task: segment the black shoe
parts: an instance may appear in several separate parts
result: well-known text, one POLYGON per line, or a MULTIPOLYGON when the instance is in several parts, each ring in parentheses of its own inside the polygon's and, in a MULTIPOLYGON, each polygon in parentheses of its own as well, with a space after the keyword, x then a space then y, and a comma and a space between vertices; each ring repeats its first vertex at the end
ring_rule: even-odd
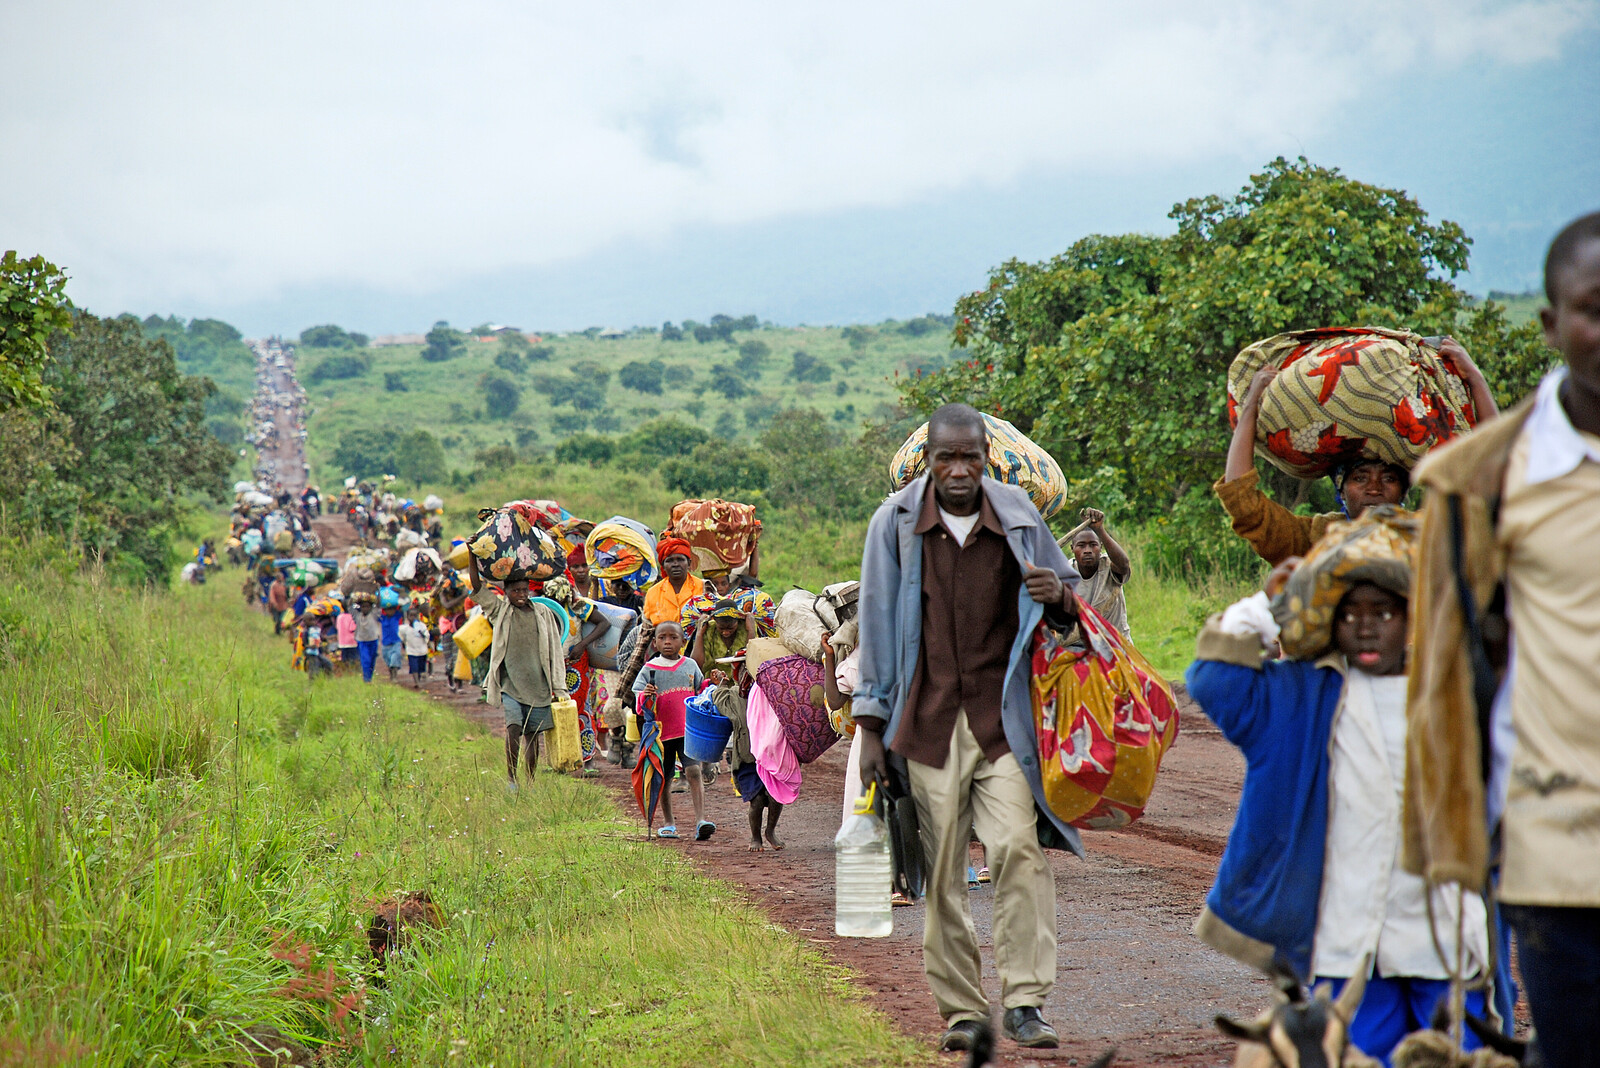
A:
POLYGON ((1038 1007, 1027 1006, 1006 1010, 1003 1019, 1003 1033, 1021 1046, 1031 1048, 1056 1048, 1060 1045, 1057 1033, 1043 1018, 1038 1007))
POLYGON ((940 1051, 971 1051, 976 1045, 987 1044, 992 1046, 993 1038, 992 1026, 985 1020, 964 1020, 951 1025, 943 1034, 940 1046, 940 1051))

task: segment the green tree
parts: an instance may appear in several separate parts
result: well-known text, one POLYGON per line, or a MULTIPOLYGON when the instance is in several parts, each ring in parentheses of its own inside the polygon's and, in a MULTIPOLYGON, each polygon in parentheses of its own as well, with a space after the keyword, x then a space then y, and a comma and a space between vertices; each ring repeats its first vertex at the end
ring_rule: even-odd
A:
POLYGON ((485 409, 489 417, 495 419, 507 419, 515 413, 520 405, 521 397, 521 390, 515 383, 503 375, 495 374, 486 374, 480 382, 485 398, 485 409))
POLYGON ((420 485, 439 482, 445 478, 447 470, 445 453, 439 441, 426 429, 417 429, 406 435, 397 442, 394 451, 394 473, 412 485, 420 485))
POLYGON ((754 338, 746 340, 740 344, 739 349, 741 364, 753 367, 761 364, 771 354, 771 347, 764 341, 754 338))
POLYGON ((684 331, 675 326, 672 322, 668 321, 663 323, 660 333, 660 337, 662 341, 682 341, 684 338, 684 331))
POLYGON ((724 408, 719 414, 714 427, 714 434, 719 438, 730 441, 738 436, 738 427, 736 419, 732 411, 724 408))
POLYGON ((369 478, 397 472, 397 453, 400 435, 393 427, 379 425, 358 427, 342 432, 332 456, 334 466, 347 475, 353 475, 359 478, 369 478))
POLYGON ((710 367, 710 388, 730 401, 740 399, 751 394, 751 389, 746 385, 737 369, 726 364, 718 363, 710 367))
POLYGON ((324 324, 305 329, 301 332, 299 341, 302 346, 310 348, 349 348, 354 346, 352 337, 340 326, 333 324, 324 324))
POLYGON ((11 249, 0 258, 0 412, 15 407, 37 407, 49 398, 43 372, 50 357, 49 343, 53 334, 70 329, 72 304, 65 294, 66 275, 62 270, 39 255, 23 260, 11 249))
POLYGON ((653 360, 648 362, 635 360, 623 365, 618 374, 618 382, 626 388, 648 394, 659 394, 663 392, 663 380, 665 365, 659 360, 653 360))
POLYGON ((776 413, 759 439, 771 469, 767 495, 774 505, 791 510, 802 527, 816 520, 841 520, 866 518, 876 506, 885 487, 888 457, 893 453, 886 440, 865 439, 847 444, 818 410, 791 408, 776 413))
POLYGON ((853 350, 859 351, 865 348, 876 335, 872 329, 866 326, 853 325, 844 328, 841 335, 853 350))
POLYGON ((557 445, 554 452, 556 462, 596 466, 609 462, 615 453, 615 445, 612 439, 599 435, 587 433, 575 433, 557 445))
POLYGON ((708 441, 710 436, 704 429, 673 416, 667 416, 644 423, 618 441, 618 452, 634 454, 653 462, 690 453, 695 447, 708 441))
POLYGON ((384 377, 384 387, 387 392, 404 392, 408 391, 408 387, 404 379, 403 375, 398 372, 385 372, 384 377))
POLYGON ((360 377, 370 369, 371 361, 366 355, 340 354, 325 357, 312 368, 308 376, 310 382, 315 383, 331 380, 339 380, 360 377))
MULTIPOLYGON (((1449 280, 1467 267, 1469 240, 1454 222, 1433 223, 1406 193, 1352 180, 1332 169, 1277 159, 1233 198, 1202 197, 1174 206, 1177 232, 1170 236, 1089 236, 1045 263, 1008 262, 991 275, 989 287, 957 302, 955 338, 971 358, 945 370, 906 381, 901 390, 909 407, 925 412, 949 400, 965 400, 1010 419, 1056 457, 1070 477, 1093 476, 1127 500, 1131 518, 1168 518, 1182 501, 1221 517, 1206 500, 1209 483, 1221 472, 1229 433, 1225 409, 1225 372, 1236 352, 1256 339, 1287 330, 1338 324, 1405 326, 1426 334, 1461 334, 1485 372, 1506 394, 1525 388, 1547 360, 1532 332, 1511 331, 1494 307, 1478 308, 1449 280)), ((1305 493, 1269 471, 1278 495, 1305 493)))
POLYGON ((531 346, 527 351, 526 358, 530 361, 547 361, 551 359, 555 351, 553 347, 548 345, 531 346))
POLYGON ((451 329, 447 321, 437 321, 425 336, 426 345, 421 354, 422 359, 431 362, 444 362, 459 356, 465 347, 465 335, 458 331, 451 329))
POLYGON ((708 441, 696 446, 688 455, 668 459, 661 465, 660 474, 666 485, 687 497, 703 498, 714 497, 735 498, 765 489, 770 479, 768 457, 760 450, 732 442, 708 441))
POLYGON ((514 349, 502 346, 497 351, 494 358, 495 367, 522 375, 526 370, 526 366, 521 355, 514 349))
POLYGON ((164 583, 172 535, 189 508, 190 494, 203 494, 222 501, 233 456, 208 428, 205 408, 216 387, 210 380, 180 373, 172 347, 163 340, 146 338, 141 322, 133 318, 103 319, 80 311, 73 313, 70 331, 57 332, 48 342, 50 358, 41 381, 50 403, 31 411, 14 410, 0 429, 8 460, 0 476, 0 495, 23 521, 75 537, 88 553, 110 560, 124 575, 164 583))
POLYGON ((833 372, 831 367, 818 358, 800 349, 793 353, 792 360, 791 375, 794 380, 800 382, 821 383, 831 380, 833 372))

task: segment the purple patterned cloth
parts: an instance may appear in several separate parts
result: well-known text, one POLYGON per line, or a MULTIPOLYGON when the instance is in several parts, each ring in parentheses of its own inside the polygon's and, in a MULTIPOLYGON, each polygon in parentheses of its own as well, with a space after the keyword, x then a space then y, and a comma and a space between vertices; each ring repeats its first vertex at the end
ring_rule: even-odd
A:
POLYGON ((796 654, 767 661, 758 668, 757 682, 773 708, 796 759, 802 764, 813 762, 840 739, 829 723, 822 689, 823 667, 796 654))

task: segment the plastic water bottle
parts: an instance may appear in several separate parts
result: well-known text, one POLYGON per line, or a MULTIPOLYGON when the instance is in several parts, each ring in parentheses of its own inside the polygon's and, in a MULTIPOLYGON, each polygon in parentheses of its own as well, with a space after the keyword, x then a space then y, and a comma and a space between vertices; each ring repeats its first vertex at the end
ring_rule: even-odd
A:
POLYGON ((877 786, 874 782, 855 806, 853 813, 843 824, 835 839, 836 865, 836 935, 843 937, 887 937, 893 930, 891 897, 892 869, 889 829, 874 808, 877 786))

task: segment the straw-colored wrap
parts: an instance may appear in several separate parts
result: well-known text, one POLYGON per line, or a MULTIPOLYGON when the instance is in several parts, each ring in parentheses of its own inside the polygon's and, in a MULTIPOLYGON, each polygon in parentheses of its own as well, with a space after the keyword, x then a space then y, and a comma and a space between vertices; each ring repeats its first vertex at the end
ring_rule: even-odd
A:
MULTIPOLYGON (((1050 454, 1005 420, 983 413, 987 427, 989 458, 985 473, 997 481, 1020 487, 1026 492, 1042 516, 1047 519, 1060 510, 1065 501, 1066 481, 1059 465, 1050 454)), ((926 450, 928 423, 923 423, 909 436, 890 462, 890 475, 896 489, 903 488, 926 469, 926 450)))
POLYGON ((1314 659, 1326 653, 1333 644, 1334 615, 1340 601, 1357 583, 1368 582, 1409 599, 1419 522, 1415 514, 1393 506, 1380 506, 1366 509, 1358 520, 1331 523, 1326 534, 1311 550, 1273 602, 1273 616, 1281 628, 1279 640, 1285 655, 1297 659, 1314 659))

